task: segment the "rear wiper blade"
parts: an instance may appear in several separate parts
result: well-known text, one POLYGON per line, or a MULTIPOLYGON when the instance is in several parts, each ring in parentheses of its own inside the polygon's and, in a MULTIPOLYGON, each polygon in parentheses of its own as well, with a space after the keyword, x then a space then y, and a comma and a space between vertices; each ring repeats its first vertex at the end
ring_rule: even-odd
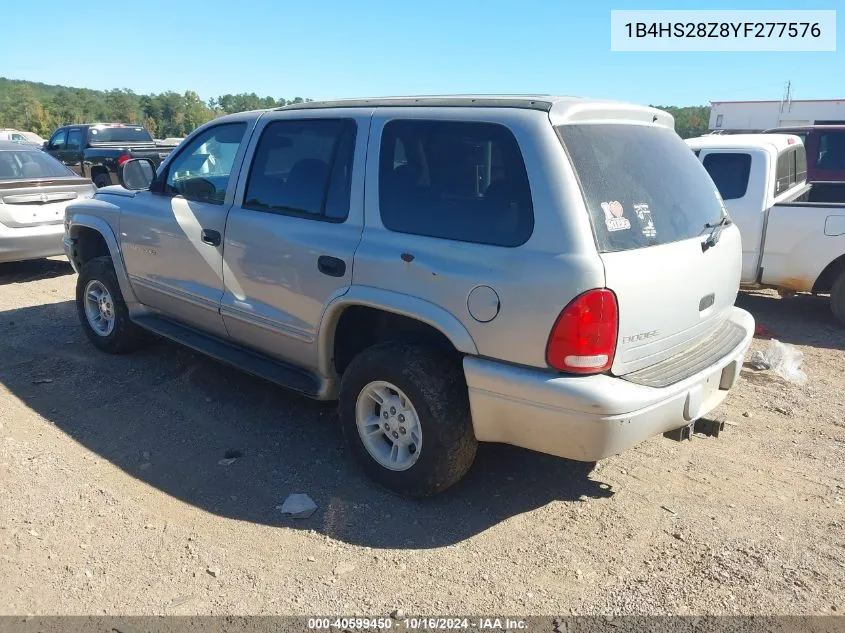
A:
POLYGON ((710 248, 716 245, 720 238, 723 228, 733 223, 727 215, 725 215, 715 224, 708 223, 704 225, 705 229, 711 229, 706 240, 701 244, 702 252, 706 252, 710 248))

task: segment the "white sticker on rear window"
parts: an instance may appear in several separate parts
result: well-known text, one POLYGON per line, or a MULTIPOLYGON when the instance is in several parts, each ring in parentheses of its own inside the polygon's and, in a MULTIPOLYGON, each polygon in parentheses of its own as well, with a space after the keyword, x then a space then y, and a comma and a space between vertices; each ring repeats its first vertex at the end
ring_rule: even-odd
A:
POLYGON ((652 218, 651 212, 647 203, 640 203, 632 205, 640 223, 642 233, 645 237, 654 238, 657 234, 652 218))
POLYGON ((608 231, 618 231, 630 229, 631 225, 629 220, 623 216, 624 210, 621 202, 615 201, 603 202, 600 205, 605 214, 605 223, 608 231))

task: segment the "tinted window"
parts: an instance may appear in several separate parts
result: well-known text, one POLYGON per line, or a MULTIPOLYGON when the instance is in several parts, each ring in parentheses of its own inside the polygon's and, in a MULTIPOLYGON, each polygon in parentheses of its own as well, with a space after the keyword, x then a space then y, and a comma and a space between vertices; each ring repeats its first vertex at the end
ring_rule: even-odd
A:
POLYGON ((795 147, 785 151, 778 156, 776 171, 775 195, 778 195, 798 183, 806 179, 806 173, 807 169, 806 160, 806 153, 804 147, 795 147))
POLYGON ((716 185, 723 200, 728 200, 742 198, 746 193, 750 174, 751 156, 746 153, 712 153, 705 156, 703 164, 716 185))
POLYGON ((257 145, 246 189, 244 207, 264 211, 323 217, 334 220, 344 220, 348 214, 351 178, 356 128, 352 120, 296 120, 278 121, 268 124, 257 145))
POLYGON ((64 144, 65 146, 67 131, 63 130, 56 133, 51 139, 49 144, 52 149, 64 149, 64 144))
POLYGON ((89 129, 89 140, 93 143, 100 143, 105 142, 109 143, 124 142, 154 142, 148 131, 142 127, 122 127, 93 127, 89 129))
POLYGON ((77 150, 80 148, 82 141, 82 131, 78 129, 75 129, 68 132, 66 148, 64 149, 73 150, 77 150))
POLYGON ((395 120, 386 124, 383 131, 380 151, 379 198, 381 217, 385 227, 393 231, 461 241, 515 247, 527 241, 533 230, 534 220, 532 202, 527 173, 516 139, 508 129, 497 124, 408 120, 395 120))
POLYGON ((37 150, 0 150, 0 180, 50 178, 75 177, 76 175, 61 163, 49 155, 37 150))
POLYGON ((807 159, 805 147, 795 151, 796 159, 796 182, 802 182, 806 180, 807 176, 807 159))
POLYGON ((824 132, 819 135, 819 150, 816 164, 819 169, 832 170, 845 170, 845 131, 835 131, 833 132, 824 132))
POLYGON ((706 225, 719 221, 723 215, 721 202, 702 164, 673 130, 655 126, 615 124, 581 124, 561 126, 557 128, 578 176, 592 221, 598 249, 602 252, 622 251, 694 238, 702 234, 706 225))
POLYGON ((222 204, 225 198, 235 157, 246 129, 246 123, 232 123, 212 127, 192 139, 170 164, 164 189, 166 193, 181 195, 189 199, 222 204))

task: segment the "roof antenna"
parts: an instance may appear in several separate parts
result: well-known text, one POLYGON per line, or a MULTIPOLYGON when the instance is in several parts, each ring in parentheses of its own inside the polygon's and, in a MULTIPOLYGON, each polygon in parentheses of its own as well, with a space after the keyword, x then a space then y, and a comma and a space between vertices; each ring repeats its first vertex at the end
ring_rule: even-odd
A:
POLYGON ((658 116, 657 115, 653 115, 652 123, 657 122, 658 118, 658 116))

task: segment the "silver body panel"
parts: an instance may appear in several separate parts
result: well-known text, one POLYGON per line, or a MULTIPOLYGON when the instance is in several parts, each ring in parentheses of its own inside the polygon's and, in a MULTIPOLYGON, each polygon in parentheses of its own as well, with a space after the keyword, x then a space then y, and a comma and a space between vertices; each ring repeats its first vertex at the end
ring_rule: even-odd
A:
POLYGON ((199 330, 313 373, 322 384, 318 397, 333 398, 338 377, 333 366, 335 326, 347 306, 368 306, 414 318, 438 329, 463 355, 476 435, 481 440, 502 441, 577 459, 594 459, 620 450, 653 434, 688 424, 687 415, 702 416, 719 403, 733 383, 753 332, 753 318, 732 306, 738 287, 742 253, 737 231, 726 229, 718 246, 703 254, 700 239, 606 255, 599 255, 576 174, 552 124, 630 122, 671 127, 671 116, 655 109, 570 98, 526 98, 474 99, 462 98, 337 102, 234 115, 202 127, 239 119, 251 126, 240 148, 224 205, 211 205, 144 192, 101 190, 96 201, 70 206, 67 243, 70 250, 76 226, 102 225, 115 236, 107 239, 132 314, 159 312, 199 330), (516 139, 526 167, 534 210, 534 230, 526 242, 518 247, 493 246, 393 232, 383 226, 379 205, 379 154, 383 127, 393 118, 497 123, 509 129, 516 139), (247 176, 261 131, 270 121, 296 118, 353 118, 357 125, 348 219, 335 223, 243 208, 247 176), (549 334, 563 307, 587 289, 610 287, 620 299, 620 342, 612 375, 567 377, 549 369, 545 356, 549 334), (635 384, 618 377, 691 350, 728 319, 744 330, 741 341, 682 381, 663 388, 635 384), (500 303, 491 320, 474 319, 470 306, 473 291, 482 285, 493 289, 500 303), (318 271, 316 259, 325 254, 346 262, 344 275, 328 276, 318 271), (657 328, 664 332, 658 340, 622 344, 622 337, 657 328), (200 228, 213 228, 225 236, 218 247, 199 241, 200 228), (713 307, 699 314, 699 300, 704 291, 717 293, 713 307))
POLYGON ((66 207, 72 202, 93 197, 96 188, 89 182, 80 184, 78 178, 54 179, 45 180, 46 185, 30 181, 18 183, 0 180, 0 248, 0 262, 19 261, 61 255, 63 251, 62 242, 66 207))

